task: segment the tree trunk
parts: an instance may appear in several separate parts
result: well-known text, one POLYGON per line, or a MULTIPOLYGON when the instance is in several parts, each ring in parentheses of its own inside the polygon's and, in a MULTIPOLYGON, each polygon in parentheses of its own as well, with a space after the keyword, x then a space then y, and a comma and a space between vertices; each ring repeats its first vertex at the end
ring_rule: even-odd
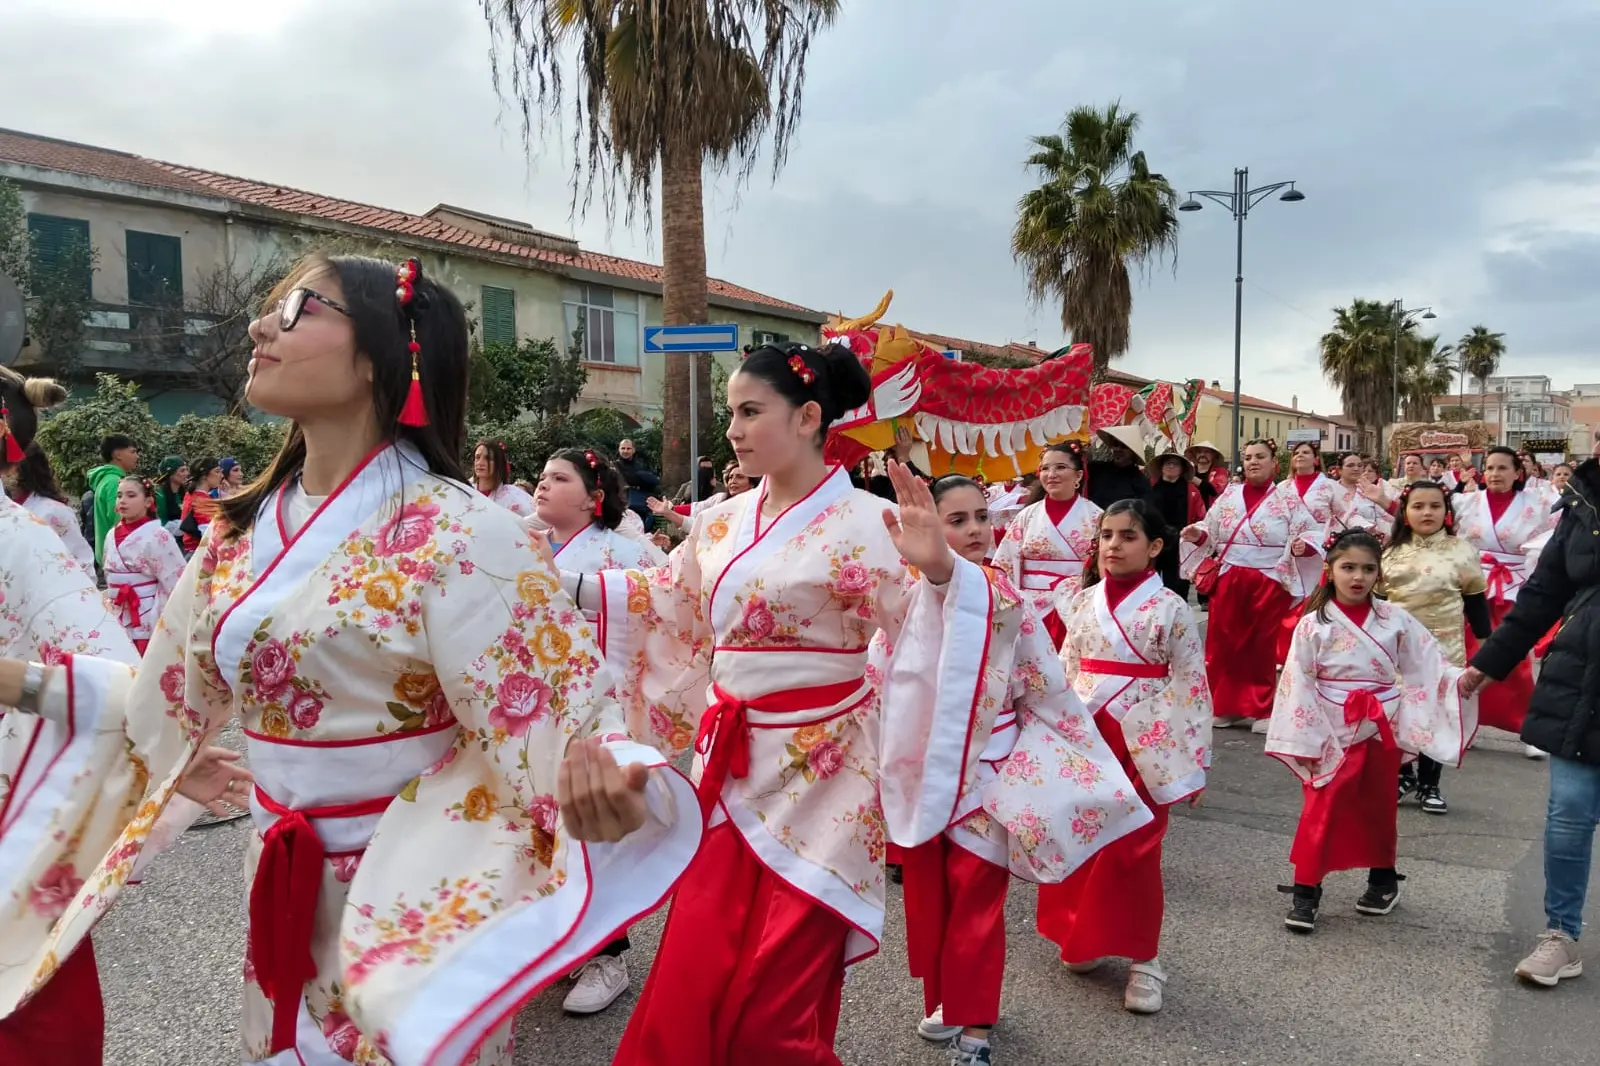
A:
MULTIPOLYGON (((702 170, 704 160, 698 147, 667 144, 662 151, 663 321, 664 325, 694 325, 708 322, 708 298, 704 228, 702 170)), ((701 454, 706 454, 704 442, 713 419, 710 397, 711 364, 708 356, 667 355, 664 378, 663 452, 661 466, 663 495, 670 494, 691 478, 689 359, 696 359, 698 417, 702 443, 701 454)))

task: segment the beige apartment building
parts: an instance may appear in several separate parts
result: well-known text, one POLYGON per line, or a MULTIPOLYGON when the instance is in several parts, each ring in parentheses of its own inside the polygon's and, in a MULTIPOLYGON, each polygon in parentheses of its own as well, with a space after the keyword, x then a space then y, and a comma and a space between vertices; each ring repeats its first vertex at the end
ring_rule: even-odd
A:
MULTIPOLYGON (((217 410, 221 401, 197 386, 185 343, 150 344, 141 326, 160 307, 184 316, 180 332, 197 345, 216 321, 218 284, 240 281, 316 247, 423 258, 427 271, 449 284, 472 307, 481 341, 568 338, 582 321, 588 383, 578 409, 608 407, 638 422, 660 416, 665 356, 643 353, 643 329, 662 320, 660 267, 583 250, 575 240, 511 220, 444 203, 415 214, 17 131, 0 130, 0 175, 20 186, 28 219, 31 255, 47 264, 73 241, 81 241, 97 253, 97 268, 82 280, 91 299, 86 343, 71 367, 75 386, 103 371, 138 380, 160 420, 217 410)), ((710 280, 712 321, 737 323, 744 344, 783 339, 816 341, 825 314, 729 282, 710 280)))

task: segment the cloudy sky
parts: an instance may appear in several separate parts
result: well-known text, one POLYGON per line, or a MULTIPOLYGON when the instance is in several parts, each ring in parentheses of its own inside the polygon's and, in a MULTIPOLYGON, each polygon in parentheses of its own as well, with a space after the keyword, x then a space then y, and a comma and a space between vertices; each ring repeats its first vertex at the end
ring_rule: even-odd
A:
MULTIPOLYGON (((813 49, 803 125, 788 165, 774 185, 763 172, 742 192, 725 182, 708 192, 708 257, 713 274, 819 309, 862 313, 890 286, 898 292, 891 318, 920 329, 988 341, 1062 342, 1057 310, 1031 308, 1007 248, 1029 135, 1053 130, 1071 106, 1120 100, 1144 118, 1139 140, 1152 165, 1180 188, 1230 188, 1233 167, 1248 166, 1253 184, 1298 180, 1305 202, 1261 204, 1245 226, 1244 391, 1329 412, 1338 400, 1316 370, 1315 345, 1335 306, 1357 296, 1434 306, 1447 341, 1479 322, 1508 335, 1507 373, 1548 373, 1558 386, 1600 379, 1600 84, 1591 66, 1600 49, 1600 4, 1592 0, 1353 0, 1335 7, 1262 0, 1170 0, 1094 5, 1047 0, 846 0, 844 17, 813 49)), ((5 0, 0 17, 0 126, 86 142, 412 211, 451 201, 576 235, 588 248, 659 261, 651 236, 595 214, 573 220, 559 137, 532 160, 488 82, 486 30, 474 0, 5 0)), ((1154 270, 1136 289, 1132 349, 1120 365, 1147 376, 1231 378, 1234 226, 1220 207, 1183 217, 1178 263, 1154 270)))

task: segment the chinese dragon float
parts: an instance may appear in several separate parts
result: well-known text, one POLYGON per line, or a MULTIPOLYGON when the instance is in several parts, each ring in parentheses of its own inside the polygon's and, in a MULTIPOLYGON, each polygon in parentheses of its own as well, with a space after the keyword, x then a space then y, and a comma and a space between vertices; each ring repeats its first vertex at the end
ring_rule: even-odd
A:
POLYGON ((891 289, 870 315, 854 319, 833 318, 822 328, 823 342, 847 344, 872 374, 873 392, 868 402, 838 419, 830 428, 826 454, 830 462, 853 466, 871 453, 891 448, 901 427, 926 447, 931 474, 959 473, 995 481, 1033 471, 1045 446, 1069 439, 1087 440, 1093 431, 1137 422, 1151 441, 1164 436, 1180 449, 1187 445, 1195 424, 1201 381, 1179 385, 1156 381, 1141 389, 1107 381, 1091 388, 1092 354, 1089 344, 1070 345, 1044 356, 1037 365, 1023 368, 994 368, 951 358, 901 326, 880 323, 894 295, 891 289))

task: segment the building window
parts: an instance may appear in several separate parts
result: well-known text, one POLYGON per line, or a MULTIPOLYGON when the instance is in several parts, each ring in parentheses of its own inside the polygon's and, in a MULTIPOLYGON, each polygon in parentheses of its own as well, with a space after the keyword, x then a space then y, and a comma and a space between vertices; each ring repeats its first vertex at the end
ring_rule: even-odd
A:
POLYGON ((69 254, 74 247, 91 249, 89 223, 85 220, 30 213, 27 217, 29 241, 30 267, 36 276, 51 274, 59 270, 71 270, 73 283, 80 286, 85 297, 91 297, 92 263, 87 255, 73 256, 69 254))
POLYGON ((568 286, 564 300, 565 323, 569 337, 583 326, 583 357, 586 362, 638 367, 641 340, 639 300, 636 294, 592 284, 573 284, 568 286))
POLYGON ((1254 425, 1254 431, 1252 436, 1259 438, 1261 435, 1260 419, 1258 415, 1253 417, 1254 425))
POLYGON ((513 289, 484 285, 481 290, 482 304, 481 322, 482 344, 517 344, 516 313, 516 295, 513 289))
POLYGON ((181 241, 180 237, 127 230, 126 238, 127 286, 129 303, 136 306, 177 307, 182 306, 182 280, 181 241))
POLYGON ((758 347, 765 345, 776 345, 788 342, 790 338, 785 334, 770 331, 752 330, 753 344, 758 347))

